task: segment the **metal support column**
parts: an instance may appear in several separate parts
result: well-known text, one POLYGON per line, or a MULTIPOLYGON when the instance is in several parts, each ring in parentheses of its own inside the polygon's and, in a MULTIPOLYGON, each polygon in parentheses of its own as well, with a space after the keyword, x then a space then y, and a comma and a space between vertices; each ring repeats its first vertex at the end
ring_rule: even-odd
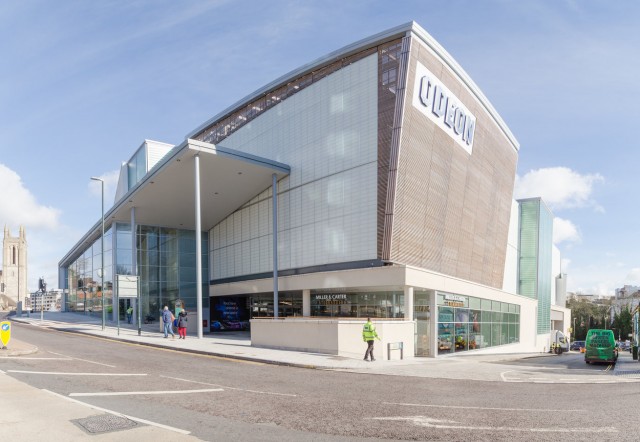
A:
POLYGON ((196 253, 196 290, 197 312, 197 338, 203 339, 202 296, 202 256, 201 245, 202 241, 201 228, 201 211, 200 188, 200 175, 199 156, 197 153, 195 156, 195 231, 196 253))
MULTIPOLYGON (((137 228, 135 214, 135 207, 131 207, 131 229, 132 241, 131 245, 132 251, 132 273, 134 276, 138 276, 137 259, 137 228)), ((138 330, 138 335, 141 335, 141 302, 140 285, 138 280, 137 292, 136 313, 133 319, 135 325, 136 323, 138 330)), ((118 300, 118 311, 119 309, 119 298, 118 300)), ((119 317, 119 310, 118 312, 118 319, 119 317)))
POLYGON ((278 294, 278 255, 277 250, 278 242, 277 231, 278 233, 277 220, 277 210, 278 206, 277 199, 277 176, 274 172, 272 175, 272 184, 273 206, 272 212, 273 222, 273 279, 274 309, 274 319, 278 318, 279 303, 278 294))

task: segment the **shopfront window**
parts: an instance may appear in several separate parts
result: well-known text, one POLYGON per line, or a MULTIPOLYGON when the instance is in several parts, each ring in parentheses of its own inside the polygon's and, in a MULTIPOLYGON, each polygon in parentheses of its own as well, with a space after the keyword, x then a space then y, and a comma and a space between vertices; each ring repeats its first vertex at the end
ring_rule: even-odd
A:
MULTIPOLYGON (((279 308, 278 313, 279 317, 289 317, 302 316, 302 291, 285 291, 278 293, 278 300, 279 308)), ((268 317, 266 318, 274 317, 274 300, 273 293, 254 294, 250 298, 249 304, 250 318, 268 317)))
POLYGON ((519 327, 520 309, 518 305, 451 294, 438 293, 436 297, 438 306, 438 354, 465 351, 519 342, 519 327))
POLYGON ((311 316, 375 318, 404 318, 404 292, 399 291, 367 292, 356 293, 352 292, 337 292, 311 291, 311 316))

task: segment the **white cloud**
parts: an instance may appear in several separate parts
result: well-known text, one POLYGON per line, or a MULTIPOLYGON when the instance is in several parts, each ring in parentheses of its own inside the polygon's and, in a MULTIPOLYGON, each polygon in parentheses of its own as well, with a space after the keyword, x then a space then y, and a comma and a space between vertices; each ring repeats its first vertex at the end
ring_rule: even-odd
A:
POLYGON ((60 210, 55 208, 39 204, 34 196, 24 185, 19 175, 14 171, 10 169, 3 164, 0 164, 0 196, 0 219, 9 226, 25 225, 28 228, 43 228, 52 230, 57 228, 59 225, 60 210))
POLYGON ((604 211, 591 197, 595 184, 604 182, 604 177, 599 174, 582 175, 566 167, 553 167, 534 170, 527 173, 522 177, 516 175, 515 190, 515 198, 541 197, 552 209, 558 209, 588 207, 592 207, 597 211, 604 211))
POLYGON ((627 275, 625 279, 625 283, 636 285, 640 283, 640 268, 632 268, 627 275))
POLYGON ((570 220, 562 219, 564 218, 555 217, 553 223, 553 243, 557 245, 563 242, 574 242, 576 243, 581 241, 581 236, 579 232, 577 227, 570 220))
MULTIPOLYGON (((97 177, 104 180, 105 211, 109 209, 113 204, 119 176, 119 170, 114 170, 103 174, 97 177)), ((88 184, 89 192, 94 196, 101 199, 101 182, 94 180, 90 180, 88 184)))
POLYGON ((567 273, 571 263, 571 259, 566 258, 562 258, 561 261, 561 267, 562 273, 567 273))
POLYGON ((61 258, 60 249, 71 246, 81 233, 61 224, 60 220, 61 210, 39 204, 35 196, 25 186, 18 174, 4 165, 0 164, 0 222, 9 228, 13 236, 18 235, 18 225, 24 225, 27 243, 27 264, 28 288, 30 292, 37 290, 37 282, 39 277, 44 277, 50 289, 58 286, 58 262, 61 258))

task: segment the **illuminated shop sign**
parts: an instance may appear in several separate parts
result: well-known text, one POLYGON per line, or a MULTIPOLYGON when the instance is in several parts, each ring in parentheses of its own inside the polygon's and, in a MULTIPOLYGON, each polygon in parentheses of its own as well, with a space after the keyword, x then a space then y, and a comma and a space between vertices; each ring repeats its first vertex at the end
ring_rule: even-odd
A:
POLYGON ((448 306, 457 307, 464 307, 465 303, 465 298, 461 296, 448 294, 444 296, 444 304, 448 306))
POLYGON ((430 119, 450 136, 471 155, 473 144, 476 121, 475 117, 450 90, 439 81, 437 77, 422 64, 417 61, 413 99, 413 106, 430 119))
POLYGON ((342 293, 338 294, 318 294, 314 295, 314 300, 317 305, 332 305, 347 304, 348 302, 347 298, 347 294, 342 293))

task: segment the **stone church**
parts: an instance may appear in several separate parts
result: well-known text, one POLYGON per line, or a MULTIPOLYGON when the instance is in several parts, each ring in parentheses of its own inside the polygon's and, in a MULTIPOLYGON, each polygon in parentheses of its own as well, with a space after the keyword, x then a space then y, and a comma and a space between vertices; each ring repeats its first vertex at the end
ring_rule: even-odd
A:
POLYGON ((0 273, 0 308, 11 308, 17 306, 18 301, 24 302, 28 293, 27 284, 27 244, 24 226, 20 226, 18 237, 12 237, 9 229, 6 225, 4 229, 2 265, 2 269, 0 273))

